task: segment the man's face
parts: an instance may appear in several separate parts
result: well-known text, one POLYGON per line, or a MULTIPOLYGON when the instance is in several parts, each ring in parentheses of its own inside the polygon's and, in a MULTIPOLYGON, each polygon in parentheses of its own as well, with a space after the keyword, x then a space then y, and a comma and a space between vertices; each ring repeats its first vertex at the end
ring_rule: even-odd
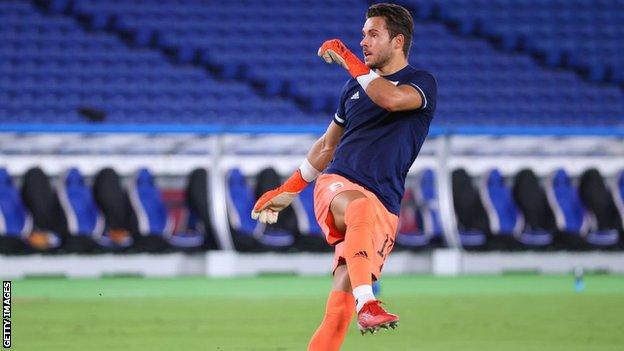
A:
POLYGON ((360 44, 363 50, 365 64, 372 69, 380 68, 386 65, 390 60, 392 58, 393 52, 392 48, 394 40, 391 39, 388 31, 385 25, 385 19, 382 17, 372 17, 367 19, 362 30, 363 38, 360 44))

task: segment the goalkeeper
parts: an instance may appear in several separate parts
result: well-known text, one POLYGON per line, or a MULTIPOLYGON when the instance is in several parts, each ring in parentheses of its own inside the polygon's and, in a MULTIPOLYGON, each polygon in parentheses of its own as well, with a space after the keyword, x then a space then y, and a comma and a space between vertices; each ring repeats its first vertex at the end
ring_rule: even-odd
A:
POLYGON ((308 350, 338 350, 343 341, 354 313, 357 312, 358 327, 362 333, 376 331, 382 328, 396 327, 399 317, 384 310, 372 292, 372 282, 380 277, 383 265, 394 244, 405 178, 427 135, 436 105, 436 82, 432 75, 409 65, 407 59, 413 32, 413 19, 405 8, 392 4, 375 4, 368 9, 360 43, 363 50, 364 63, 338 39, 328 40, 320 48, 317 54, 329 63, 335 63, 346 69, 352 77, 343 87, 337 112, 324 135, 314 144, 299 169, 281 186, 262 195, 253 208, 252 217, 266 223, 276 223, 279 212, 290 204, 293 198, 311 182, 316 180, 314 195, 316 217, 326 237, 327 242, 335 248, 333 284, 327 303, 325 317, 309 343, 308 350))

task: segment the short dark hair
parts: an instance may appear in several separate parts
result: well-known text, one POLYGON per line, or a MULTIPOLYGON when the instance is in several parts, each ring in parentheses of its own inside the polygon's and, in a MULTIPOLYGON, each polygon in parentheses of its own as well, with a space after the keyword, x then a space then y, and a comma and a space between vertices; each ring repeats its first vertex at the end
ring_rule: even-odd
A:
POLYGON ((404 41, 403 50, 405 57, 407 57, 411 46, 414 25, 412 16, 408 10, 400 5, 385 3, 378 3, 370 6, 367 11, 366 18, 377 17, 382 17, 385 19, 386 27, 389 32, 391 40, 399 34, 403 35, 405 40, 404 41))

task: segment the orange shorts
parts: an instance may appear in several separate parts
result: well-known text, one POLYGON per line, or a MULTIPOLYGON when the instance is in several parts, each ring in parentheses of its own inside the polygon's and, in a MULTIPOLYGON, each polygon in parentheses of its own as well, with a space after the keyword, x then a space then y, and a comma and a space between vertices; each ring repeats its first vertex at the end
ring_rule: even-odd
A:
POLYGON ((325 235, 327 242, 331 245, 335 247, 335 252, 332 273, 341 264, 345 264, 344 253, 344 233, 340 233, 334 226, 333 216, 330 210, 330 206, 332 201, 335 196, 345 191, 355 190, 360 192, 373 201, 375 209, 376 217, 373 239, 374 248, 376 252, 373 259, 373 270, 372 274, 375 280, 379 278, 386 258, 392 249, 394 245, 398 224, 398 216, 388 211, 385 207, 379 200, 376 195, 363 187, 339 175, 333 174, 322 174, 316 181, 314 192, 314 206, 316 218, 325 235))

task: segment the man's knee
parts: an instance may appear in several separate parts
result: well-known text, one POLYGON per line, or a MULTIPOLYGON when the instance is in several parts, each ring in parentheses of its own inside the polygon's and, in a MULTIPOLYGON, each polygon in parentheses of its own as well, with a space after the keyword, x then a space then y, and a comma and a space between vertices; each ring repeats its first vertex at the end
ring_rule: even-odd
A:
POLYGON ((344 219, 346 226, 350 228, 361 227, 373 226, 375 222, 375 207, 374 202, 370 199, 366 197, 362 198, 358 198, 350 202, 345 213, 345 219, 344 219))
POLYGON ((332 201, 330 206, 330 210, 334 220, 334 225, 338 231, 344 234, 346 229, 345 219, 345 215, 350 204, 354 201, 359 199, 363 199, 368 200, 368 199, 364 194, 359 191, 355 190, 349 190, 336 195, 332 201))
POLYGON ((347 292, 351 292, 352 289, 348 273, 347 266, 341 263, 336 269, 334 273, 333 286, 331 287, 335 290, 347 292))

